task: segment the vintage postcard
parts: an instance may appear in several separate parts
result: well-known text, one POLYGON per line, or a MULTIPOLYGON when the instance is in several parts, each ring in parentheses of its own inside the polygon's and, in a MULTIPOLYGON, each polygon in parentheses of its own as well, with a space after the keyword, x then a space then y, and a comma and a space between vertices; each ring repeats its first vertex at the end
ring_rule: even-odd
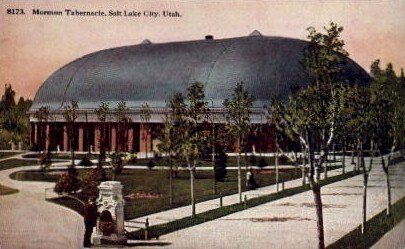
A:
POLYGON ((350 1, 346 0, 255 0, 249 1, 109 0, 1 0, 0 8, 0 249, 31 248, 386 248, 405 248, 405 78, 403 68, 405 64, 405 0, 350 1))

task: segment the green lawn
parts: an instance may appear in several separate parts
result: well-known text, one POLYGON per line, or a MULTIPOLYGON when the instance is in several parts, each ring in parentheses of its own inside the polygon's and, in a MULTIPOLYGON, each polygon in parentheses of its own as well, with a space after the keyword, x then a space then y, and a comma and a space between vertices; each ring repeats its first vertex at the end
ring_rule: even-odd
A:
POLYGON ((4 186, 0 184, 0 195, 5 195, 14 194, 18 192, 18 190, 16 189, 11 188, 4 186))
POLYGON ((61 172, 63 171, 55 170, 50 170, 49 173, 45 174, 42 172, 38 170, 27 170, 25 171, 21 171, 13 172, 10 176, 10 178, 14 180, 27 181, 38 181, 53 182, 57 182, 60 177, 61 172))
MULTIPOLYGON (((125 214, 126 219, 134 218, 165 210, 190 204, 190 186, 189 173, 186 169, 179 172, 178 178, 174 178, 173 184, 174 188, 174 204, 170 207, 169 196, 169 179, 168 170, 124 169, 122 173, 115 178, 124 185, 124 196, 138 192, 143 192, 156 194, 160 197, 145 199, 126 199, 125 214)), ((199 202, 215 198, 220 195, 212 195, 212 171, 197 170, 196 174, 195 191, 196 201, 199 202)), ((38 171, 14 172, 11 177, 18 180, 57 181, 59 176, 56 171, 51 171, 49 175, 38 171)), ((227 195, 237 193, 237 170, 228 170, 227 178, 222 182, 217 182, 218 194, 227 195)), ((275 174, 274 170, 268 171, 257 171, 254 175, 259 186, 266 186, 275 183, 275 174)), ((301 171, 293 169, 282 169, 280 172, 280 179, 287 180, 295 179, 301 177, 301 171)), ((78 211, 75 201, 64 198, 59 198, 53 201, 65 206, 70 207, 78 211)), ((78 169, 79 177, 83 178, 89 169, 78 169)), ((244 169, 242 173, 243 179, 243 188, 245 191, 245 184, 244 179, 245 173, 244 169)))
MULTIPOLYGON (((69 153, 53 153, 52 155, 52 159, 63 159, 70 160, 71 158, 71 154, 69 153)), ((39 158, 41 154, 37 153, 32 153, 34 154, 29 154, 23 155, 23 158, 39 158)), ((80 153, 80 154, 75 153, 75 159, 80 160, 84 158, 87 154, 80 153)), ((98 155, 96 154, 90 154, 90 159, 98 159, 98 155)))
POLYGON ((8 160, 1 161, 0 164, 0 170, 4 170, 13 168, 25 166, 35 165, 38 163, 34 160, 30 160, 14 159, 6 159, 8 160))
MULTIPOLYGON (((159 159, 151 158, 145 159, 137 159, 130 162, 127 164, 134 165, 140 165, 145 166, 152 159, 156 164, 156 166, 164 166, 168 165, 167 158, 157 158, 159 159)), ((246 157, 242 153, 241 160, 241 165, 257 165, 262 157, 258 156, 255 156, 256 162, 250 160, 252 160, 250 156, 246 157)), ((72 158, 70 153, 56 153, 52 155, 52 159, 64 159, 68 160, 72 158)), ((211 167, 212 165, 210 159, 206 160, 201 160, 197 162, 197 166, 206 166, 211 167)), ((236 156, 229 156, 228 159, 228 166, 237 166, 236 160, 236 156)), ((275 157, 263 157, 267 165, 275 165, 275 157)), ((291 164, 287 157, 281 157, 279 160, 280 165, 291 164)), ((36 153, 34 154, 30 154, 22 156, 25 158, 38 158, 40 154, 36 153)), ((75 158, 79 160, 83 159, 87 154, 75 154, 75 158)), ((90 159, 98 159, 98 154, 90 154, 90 159)))
MULTIPOLYGON (((156 166, 164 166, 168 165, 167 159, 165 158, 159 158, 158 160, 151 158, 147 158, 149 159, 137 159, 136 162, 132 162, 131 165, 147 165, 147 164, 150 160, 154 160, 156 162, 156 166)), ((240 160, 240 162, 242 166, 247 165, 257 165, 262 157, 258 156, 254 156, 256 163, 251 160, 253 159, 249 156, 245 157, 242 153, 240 160)), ((206 159, 208 160, 199 160, 197 163, 197 167, 201 166, 210 167, 212 166, 211 159, 206 159)), ((235 156, 229 156, 227 161, 227 165, 230 166, 236 166, 237 164, 237 157, 235 156)), ((275 163, 275 157, 263 157, 263 158, 266 163, 266 165, 274 165, 275 163)), ((291 162, 285 157, 281 157, 279 160, 279 164, 282 165, 291 164, 291 162)))
POLYGON ((1 159, 13 156, 19 154, 19 152, 0 152, 0 159, 1 159))

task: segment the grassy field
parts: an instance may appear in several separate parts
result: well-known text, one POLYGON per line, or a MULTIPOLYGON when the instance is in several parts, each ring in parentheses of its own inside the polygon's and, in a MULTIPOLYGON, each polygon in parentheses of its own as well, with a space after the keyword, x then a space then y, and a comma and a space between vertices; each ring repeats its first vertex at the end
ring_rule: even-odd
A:
POLYGON ((54 170, 50 170, 48 171, 49 173, 44 174, 44 173, 38 170, 28 170, 24 171, 20 171, 14 172, 10 175, 10 178, 14 180, 27 181, 39 181, 52 182, 56 182, 60 179, 60 174, 65 171, 54 170))
POLYGON ((13 156, 19 154, 19 152, 0 152, 0 159, 1 159, 13 156))
POLYGON ((37 162, 33 160, 14 159, 13 159, 6 159, 8 160, 1 161, 0 164, 0 170, 4 170, 12 168, 20 167, 24 166, 37 165, 37 162))
POLYGON ((18 192, 18 190, 16 189, 11 188, 4 186, 0 184, 0 195, 5 195, 14 194, 18 192))
MULTIPOLYGON (((136 193, 144 193, 155 194, 154 198, 146 198, 130 199, 126 198, 125 215, 126 219, 134 218, 165 210, 190 204, 190 187, 189 172, 186 170, 179 171, 178 177, 173 179, 174 197, 174 201, 173 206, 170 206, 169 188, 169 177, 168 170, 124 169, 122 173, 116 177, 116 180, 121 182, 124 186, 123 194, 125 196, 136 193)), ((196 176, 195 189, 196 201, 200 202, 218 197, 212 193, 212 172, 205 170, 196 170, 196 176)), ((61 171, 51 171, 47 174, 37 171, 23 171, 12 173, 11 178, 21 180, 46 181, 57 182, 61 171)), ((237 193, 237 170, 228 170, 228 174, 224 181, 217 183, 217 191, 223 195, 228 195, 237 193)), ((275 183, 275 172, 267 170, 265 171, 257 171, 254 176, 259 186, 267 186, 275 183)), ((285 181, 301 177, 301 171, 294 169, 282 169, 280 172, 280 179, 285 181)), ((65 198, 59 198, 52 201, 70 207, 78 211, 76 201, 65 198)), ((84 178, 88 169, 78 169, 79 177, 84 178)), ((246 190, 244 179, 245 171, 243 170, 242 174, 243 184, 243 189, 246 190)))
MULTIPOLYGON (((146 159, 136 159, 129 162, 126 164, 133 165, 140 165, 145 166, 150 160, 154 161, 156 166, 167 166, 168 162, 166 158, 148 158, 146 159)), ((255 156, 256 164, 249 155, 247 157, 242 154, 241 159, 241 165, 257 165, 262 157, 258 156, 255 156)), ((68 160, 72 158, 70 153, 52 153, 52 159, 64 159, 68 160)), ((201 160, 197 162, 197 167, 204 166, 212 167, 211 162, 208 158, 208 160, 201 160)), ((267 165, 275 165, 275 157, 263 157, 263 158, 267 165)), ((228 157, 228 166, 236 166, 236 160, 237 160, 235 156, 230 156, 232 157, 228 157)), ((279 157, 279 165, 291 164, 287 157, 279 157)), ((40 154, 34 153, 36 154, 30 154, 22 156, 25 158, 38 158, 40 154)), ((75 159, 79 160, 83 159, 87 154, 79 153, 81 154, 75 154, 75 159)), ((98 159, 98 154, 89 154, 90 159, 98 159)))

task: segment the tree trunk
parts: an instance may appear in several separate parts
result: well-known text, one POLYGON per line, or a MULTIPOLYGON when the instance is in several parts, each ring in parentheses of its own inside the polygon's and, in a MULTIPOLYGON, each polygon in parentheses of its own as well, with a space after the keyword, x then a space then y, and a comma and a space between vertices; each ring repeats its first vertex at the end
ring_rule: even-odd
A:
POLYGON ((69 136, 70 136, 70 141, 71 157, 72 161, 71 163, 71 167, 74 168, 75 166, 75 161, 74 144, 74 129, 72 124, 71 131, 69 132, 71 132, 69 136))
MULTIPOLYGON (((351 164, 354 165, 355 164, 354 161, 354 149, 355 149, 354 145, 350 146, 352 147, 351 156, 351 164)), ((355 165, 354 168, 353 170, 355 170, 355 165)))
POLYGON ((192 217, 195 217, 196 213, 195 200, 194 190, 195 174, 195 160, 192 168, 189 161, 187 158, 190 174, 190 187, 191 201, 192 213, 192 217))
POLYGON ((385 160, 383 155, 381 153, 381 157, 382 165, 386 178, 386 182, 387 198, 387 204, 386 215, 389 216, 391 215, 391 191, 390 187, 389 170, 389 164, 385 165, 385 160))
POLYGON ((391 187, 390 185, 389 172, 387 167, 386 179, 387 195, 387 216, 390 216, 391 214, 391 187))
POLYGON ((367 209, 367 194, 368 180, 369 172, 366 168, 364 160, 363 145, 362 141, 359 140, 360 155, 361 161, 361 166, 363 178, 363 198, 362 217, 363 218, 362 221, 361 228, 362 234, 365 234, 366 230, 366 223, 367 219, 366 215, 367 209))
POLYGON ((324 170, 324 179, 327 179, 328 177, 328 162, 329 164, 328 159, 328 155, 326 155, 325 165, 324 170))
POLYGON ((366 232, 366 223, 367 219, 366 215, 367 209, 367 195, 368 177, 368 171, 367 173, 364 166, 363 169, 363 200, 362 217, 362 224, 361 228, 362 234, 365 234, 366 232))
POLYGON ((346 146, 346 141, 345 139, 343 146, 342 162, 342 174, 345 174, 345 162, 346 146))
POLYGON ((302 148, 302 161, 303 159, 302 164, 302 185, 305 185, 306 183, 306 150, 303 145, 302 148))
POLYGON ((237 149, 238 153, 237 157, 238 175, 238 186, 239 202, 242 203, 242 185, 241 172, 240 157, 241 153, 240 146, 240 138, 238 138, 237 143, 238 148, 237 149))
MULTIPOLYGON (((211 160, 212 160, 213 176, 213 187, 212 185, 213 194, 216 195, 217 193, 217 184, 215 174, 215 143, 213 138, 212 147, 212 155, 211 160)), ((214 128, 213 131, 214 133, 214 128)))
POLYGON ((312 180, 312 190, 314 198, 316 210, 317 218, 317 222, 318 242, 318 247, 319 249, 323 249, 325 248, 324 237, 323 217, 323 211, 321 195, 321 189, 319 185, 312 180))
MULTIPOLYGON (((319 173, 315 171, 315 166, 314 153, 311 141, 312 137, 307 133, 307 139, 309 147, 308 146, 309 160, 309 166, 310 168, 309 179, 310 186, 313 193, 316 210, 317 218, 317 222, 318 244, 318 248, 320 249, 325 249, 324 236, 323 217, 321 193, 321 186, 315 181, 315 177, 318 177, 319 173)), ((320 162, 322 162, 322 160, 320 157, 320 162)))
POLYGON ((278 159, 278 147, 277 145, 275 159, 276 176, 276 187, 278 193, 279 191, 279 174, 278 159))
POLYGON ((169 161, 170 160, 169 164, 170 162, 169 171, 170 169, 169 176, 169 197, 170 207, 173 207, 173 172, 172 161, 170 157, 169 161))
POLYGON ((360 170, 360 166, 361 162, 360 157, 360 151, 359 153, 360 148, 360 144, 359 140, 357 145, 356 152, 356 157, 357 161, 356 166, 356 171, 359 172, 360 170))

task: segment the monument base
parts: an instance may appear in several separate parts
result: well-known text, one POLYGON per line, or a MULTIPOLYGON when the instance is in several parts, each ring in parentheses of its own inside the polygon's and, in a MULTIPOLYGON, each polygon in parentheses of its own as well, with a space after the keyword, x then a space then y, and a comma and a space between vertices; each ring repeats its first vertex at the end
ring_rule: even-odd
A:
POLYGON ((93 241, 94 245, 124 245, 127 243, 127 239, 125 235, 119 235, 113 234, 109 236, 99 235, 97 234, 93 236, 93 241))

